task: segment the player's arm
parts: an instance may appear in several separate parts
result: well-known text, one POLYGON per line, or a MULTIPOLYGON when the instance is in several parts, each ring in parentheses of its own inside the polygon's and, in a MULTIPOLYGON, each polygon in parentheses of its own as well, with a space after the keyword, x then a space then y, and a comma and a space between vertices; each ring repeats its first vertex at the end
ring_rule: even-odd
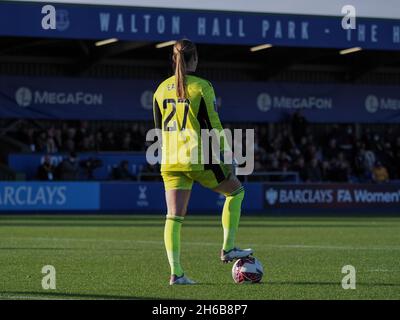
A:
POLYGON ((222 124, 221 124, 219 116, 216 110, 216 98, 214 90, 210 83, 204 86, 202 94, 203 102, 204 100, 206 114, 204 116, 208 126, 210 130, 212 129, 216 129, 219 131, 223 130, 222 124))
POLYGON ((231 147, 226 139, 226 137, 223 131, 224 130, 221 123, 218 112, 217 113, 216 98, 215 93, 212 85, 208 83, 203 89, 202 96, 204 105, 205 113, 204 117, 207 124, 207 126, 210 130, 215 129, 220 133, 223 138, 220 142, 220 152, 230 152, 233 160, 232 150, 231 147))
POLYGON ((157 93, 155 93, 153 99, 153 113, 154 123, 156 134, 158 140, 157 141, 161 147, 162 143, 162 115, 161 110, 159 106, 157 97, 157 93))
POLYGON ((161 126, 162 116, 160 108, 158 104, 158 102, 156 96, 156 92, 153 97, 153 114, 155 129, 160 129, 161 131, 161 126))

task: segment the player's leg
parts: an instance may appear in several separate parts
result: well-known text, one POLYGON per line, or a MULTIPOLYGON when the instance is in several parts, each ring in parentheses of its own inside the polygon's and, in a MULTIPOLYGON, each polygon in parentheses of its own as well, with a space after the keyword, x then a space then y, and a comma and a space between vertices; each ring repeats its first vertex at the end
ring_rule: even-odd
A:
POLYGON ((252 249, 241 250, 235 247, 235 239, 239 224, 241 212, 241 206, 244 196, 244 189, 241 183, 231 170, 230 167, 224 164, 211 164, 213 165, 208 165, 204 171, 192 173, 192 178, 200 183, 204 186, 211 189, 216 192, 223 194, 226 198, 223 209, 222 216, 222 224, 224 233, 223 246, 221 254, 221 260, 227 262, 237 258, 245 257, 253 253, 252 249))
POLYGON ((246 249, 242 250, 235 247, 235 241, 240 219, 242 202, 244 198, 244 188, 241 183, 235 175, 232 172, 228 177, 215 188, 213 190, 224 195, 226 197, 222 213, 223 239, 223 244, 221 252, 221 260, 224 262, 228 262, 234 259, 245 257, 253 253, 252 249, 246 249))
POLYGON ((180 262, 181 244, 181 229, 187 210, 187 206, 190 198, 191 188, 193 182, 181 173, 176 172, 172 173, 163 173, 163 178, 166 191, 165 191, 167 207, 167 213, 164 231, 164 241, 171 272, 170 284, 191 284, 194 282, 184 276, 184 272, 180 262))

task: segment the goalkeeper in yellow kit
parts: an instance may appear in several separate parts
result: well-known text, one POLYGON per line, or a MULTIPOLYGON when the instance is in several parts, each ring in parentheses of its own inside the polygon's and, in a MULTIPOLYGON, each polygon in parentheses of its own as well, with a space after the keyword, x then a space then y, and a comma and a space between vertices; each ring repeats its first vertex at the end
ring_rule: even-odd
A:
MULTIPOLYGON (((216 101, 213 88, 209 82, 194 75, 198 61, 196 46, 190 41, 185 39, 176 42, 173 49, 173 66, 176 74, 160 84, 154 95, 153 109, 155 126, 162 131, 162 156, 161 173, 164 183, 166 195, 167 211, 164 233, 164 241, 171 270, 170 285, 196 283, 185 276, 180 261, 180 237, 181 227, 186 213, 192 186, 194 181, 221 194, 226 197, 222 215, 223 237, 223 244, 221 252, 221 261, 228 262, 251 255, 254 251, 250 249, 242 250, 233 246, 240 219, 241 206, 245 190, 235 175, 229 164, 204 161, 201 134, 202 129, 222 131, 223 129, 216 108, 216 101), (182 161, 186 154, 190 154, 189 161, 182 161)), ((225 144, 221 143, 223 149, 225 144)))

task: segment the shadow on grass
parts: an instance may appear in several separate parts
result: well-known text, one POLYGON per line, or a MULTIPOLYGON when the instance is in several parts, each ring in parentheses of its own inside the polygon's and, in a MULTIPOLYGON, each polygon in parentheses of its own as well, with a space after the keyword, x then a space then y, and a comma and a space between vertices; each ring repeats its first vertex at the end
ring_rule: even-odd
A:
MULTIPOLYGON (((280 281, 266 280, 268 281, 263 281, 259 283, 251 284, 237 284, 232 282, 230 283, 223 284, 223 286, 231 287, 235 286, 239 286, 240 288, 247 287, 253 287, 257 288, 259 286, 318 286, 337 286, 341 287, 341 283, 332 281, 280 281)), ((400 287, 400 283, 373 283, 357 282, 357 286, 367 286, 388 287, 400 287)), ((198 283, 197 286, 221 286, 220 282, 218 284, 210 282, 205 282, 203 283, 198 283)))
MULTIPOLYGON (((264 284, 275 285, 291 285, 310 286, 341 286, 341 282, 325 281, 269 281, 264 284)), ((384 287, 388 286, 393 287, 400 287, 400 282, 399 284, 393 283, 373 283, 357 282, 357 286, 373 286, 384 287)))
POLYGON ((51 299, 51 298, 58 299, 94 299, 117 300, 158 300, 157 298, 151 297, 123 296, 125 295, 111 295, 89 294, 70 293, 58 292, 35 292, 13 291, 0 291, 0 298, 15 299, 26 299, 24 300, 33 299, 38 299, 42 298, 51 299))
MULTIPOLYGON (((65 223, 61 221, 57 222, 39 223, 31 222, 14 222, 1 222, 0 227, 5 227, 119 227, 147 227, 164 228, 164 221, 160 221, 159 223, 150 222, 146 223, 137 223, 130 221, 126 223, 103 223, 99 222, 93 223, 83 223, 80 221, 75 223, 71 222, 65 223)), ((376 224, 371 225, 355 224, 280 224, 244 223, 241 226, 242 230, 244 228, 352 228, 356 229, 363 228, 374 228, 384 227, 382 228, 393 227, 384 224, 380 225, 376 224)), ((220 224, 219 222, 211 223, 190 223, 190 222, 185 225, 186 228, 221 228, 220 224)))

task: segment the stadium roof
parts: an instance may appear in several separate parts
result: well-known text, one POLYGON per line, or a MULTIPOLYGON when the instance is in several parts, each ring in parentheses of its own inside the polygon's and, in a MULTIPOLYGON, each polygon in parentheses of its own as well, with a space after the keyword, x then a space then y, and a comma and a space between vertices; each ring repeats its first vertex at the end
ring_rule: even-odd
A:
MULTIPOLYGON (((400 53, 396 51, 362 51, 346 55, 340 55, 337 49, 275 47, 255 52, 250 52, 250 46, 234 45, 220 45, 198 44, 201 67, 211 69, 228 69, 251 73, 251 77, 265 80, 287 70, 332 71, 340 73, 343 78, 337 78, 338 81, 346 80, 353 81, 368 73, 385 70, 392 73, 398 73, 400 64, 400 53)), ((71 65, 71 71, 77 74, 83 74, 92 67, 103 63, 118 65, 169 68, 168 57, 171 51, 171 47, 156 49, 156 42, 140 42, 120 41, 104 46, 96 47, 94 40, 74 40, 39 38, 4 37, 0 39, 0 62, 26 62, 62 64, 71 65)))

